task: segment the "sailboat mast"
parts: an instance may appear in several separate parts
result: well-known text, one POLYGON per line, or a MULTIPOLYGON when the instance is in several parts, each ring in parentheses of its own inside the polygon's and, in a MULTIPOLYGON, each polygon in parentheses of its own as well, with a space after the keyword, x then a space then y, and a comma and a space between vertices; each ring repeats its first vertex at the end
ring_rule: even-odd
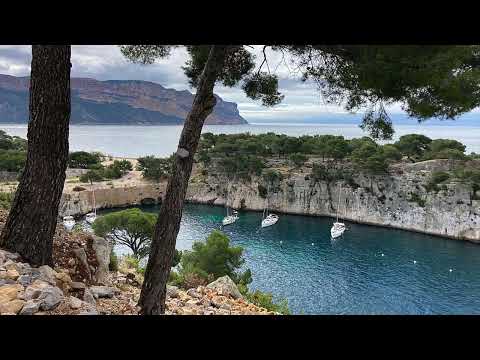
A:
POLYGON ((336 222, 338 222, 339 218, 338 219, 339 213, 340 200, 340 196, 341 192, 339 188, 339 194, 337 206, 337 215, 336 222))

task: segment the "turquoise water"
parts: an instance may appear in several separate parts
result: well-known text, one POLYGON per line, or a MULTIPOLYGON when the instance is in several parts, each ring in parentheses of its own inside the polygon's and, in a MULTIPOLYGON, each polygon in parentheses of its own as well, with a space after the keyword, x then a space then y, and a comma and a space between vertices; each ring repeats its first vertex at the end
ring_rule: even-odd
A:
MULTIPOLYGON (((272 292, 276 298, 287 298, 292 313, 317 314, 480 314, 480 245, 398 230, 347 223, 348 228, 343 237, 332 242, 329 235, 332 219, 327 218, 283 215, 275 226, 259 230, 262 213, 241 211, 237 223, 224 228, 232 243, 243 247, 247 265, 253 272, 253 282, 249 288, 272 292)), ((190 249, 193 242, 203 240, 214 229, 218 229, 225 212, 222 207, 187 204, 185 209, 177 244, 178 250, 190 249)), ((158 207, 143 207, 147 211, 158 212, 158 207)))

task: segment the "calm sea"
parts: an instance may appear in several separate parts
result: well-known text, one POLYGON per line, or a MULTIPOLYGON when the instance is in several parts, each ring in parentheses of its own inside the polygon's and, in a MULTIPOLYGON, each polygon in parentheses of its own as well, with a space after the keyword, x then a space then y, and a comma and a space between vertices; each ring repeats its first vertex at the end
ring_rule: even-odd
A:
MULTIPOLYGON (((70 130, 70 150, 75 151, 79 150, 92 151, 100 151, 113 156, 136 157, 147 155, 167 156, 175 151, 183 126, 130 126, 98 125, 94 126, 86 125, 71 125, 70 130)), ((211 132, 216 134, 223 133, 227 134, 248 132, 255 134, 271 132, 293 136, 324 134, 342 135, 346 138, 359 137, 367 135, 356 124, 331 123, 315 124, 281 123, 259 123, 244 125, 225 125, 204 126, 203 132, 211 132)), ((395 125, 396 132, 395 139, 404 134, 415 133, 423 134, 433 139, 438 138, 446 138, 458 140, 467 146, 467 152, 480 152, 480 127, 459 125, 437 125, 425 124, 395 125)), ((20 125, 0 124, 0 129, 5 130, 8 134, 26 137, 27 131, 27 125, 20 125)))
MULTIPOLYGON (((480 245, 399 230, 350 223, 346 223, 348 229, 343 236, 334 241, 330 239, 331 218, 282 215, 276 226, 260 229, 262 212, 241 212, 237 222, 223 229, 234 245, 243 247, 247 267, 251 269, 253 281, 249 288, 271 292, 277 299, 286 298, 293 313, 316 314, 480 314, 480 245)), ((219 228, 226 209, 216 206, 186 204, 177 241, 177 248, 181 250, 191 249, 193 242, 204 240, 212 230, 219 228)), ((148 206, 142 210, 158 213, 159 206, 148 206)), ((113 210, 99 212, 100 215, 113 210)))

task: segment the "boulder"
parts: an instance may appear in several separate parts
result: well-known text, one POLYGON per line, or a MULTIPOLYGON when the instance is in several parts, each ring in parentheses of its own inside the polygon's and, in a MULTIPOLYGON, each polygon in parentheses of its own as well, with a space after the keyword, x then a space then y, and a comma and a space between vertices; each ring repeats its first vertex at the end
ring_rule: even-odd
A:
POLYGON ((84 301, 89 304, 96 306, 96 302, 95 298, 89 288, 85 288, 83 297, 83 301, 84 301))
POLYGON ((178 287, 169 285, 167 285, 166 288, 167 297, 173 298, 177 298, 179 294, 178 291, 178 287))
POLYGON ((63 294, 62 290, 55 286, 50 285, 46 282, 39 280, 35 280, 33 284, 27 287, 23 295, 23 299, 27 301, 32 300, 36 300, 39 304, 39 309, 45 311, 53 309, 63 300, 63 294))
POLYGON ((199 292, 198 293, 196 289, 192 288, 192 289, 187 290, 186 294, 196 299, 201 299, 202 297, 202 296, 199 292))
POLYGON ((17 283, 18 283, 24 286, 28 286, 32 284, 39 276, 34 275, 30 274, 23 274, 25 275, 20 275, 17 279, 17 283))
POLYGON ((48 311, 53 309, 57 307, 63 299, 63 293, 58 287, 50 286, 43 289, 42 292, 38 298, 38 300, 40 303, 40 310, 48 311))
POLYGON ((110 254, 111 251, 108 241, 101 237, 93 236, 92 249, 93 247, 98 264, 96 271, 94 275, 94 279, 97 284, 101 284, 105 285, 107 282, 109 272, 110 254))
POLYGON ((56 285, 65 293, 66 293, 70 290, 72 282, 72 281, 68 273, 64 272, 57 272, 55 276, 56 278, 56 285))
POLYGON ((14 284, 10 285, 5 285, 0 287, 0 304, 8 302, 16 299, 19 292, 23 290, 22 286, 18 284, 14 284))
POLYGON ((40 276, 41 279, 51 284, 52 285, 56 285, 56 276, 55 278, 56 273, 51 267, 47 265, 42 265, 44 266, 41 266, 37 269, 39 270, 41 275, 40 276))
POLYGON ((7 314, 5 313, 12 314, 18 314, 22 308, 25 302, 25 301, 17 299, 1 304, 0 305, 0 314, 7 314))
POLYGON ((28 300, 23 306, 22 310, 20 311, 20 315, 32 315, 38 312, 40 307, 40 303, 38 301, 34 300, 28 300))
POLYGON ((72 309, 77 309, 81 308, 83 303, 85 303, 85 302, 75 297, 71 296, 69 298, 69 304, 72 309))
POLYGON ((228 295, 235 299, 243 298, 236 285, 227 275, 224 276, 219 278, 206 286, 207 288, 215 290, 220 295, 228 295))
POLYGON ((79 260, 80 270, 81 275, 88 279, 90 281, 92 278, 90 269, 87 258, 87 254, 83 248, 77 248, 79 249, 74 249, 73 252, 77 259, 79 260))
POLYGON ((86 286, 85 285, 83 282, 72 282, 70 285, 73 290, 81 290, 85 289, 86 286))
POLYGON ((112 298, 115 294, 119 292, 119 290, 115 288, 106 286, 91 286, 90 289, 95 298, 112 298))
POLYGON ((20 276, 19 272, 15 269, 9 269, 11 270, 7 270, 6 274, 5 274, 7 279, 16 280, 20 276))
POLYGON ((13 280, 9 279, 4 279, 0 278, 0 287, 5 285, 9 285, 17 283, 13 280))
POLYGON ((23 295, 23 299, 29 301, 27 300, 37 299, 40 295, 43 289, 49 286, 50 286, 47 282, 37 279, 31 285, 26 288, 24 293, 23 295))
POLYGON ((0 266, 2 266, 6 260, 7 259, 5 254, 4 254, 2 250, 0 253, 0 266))

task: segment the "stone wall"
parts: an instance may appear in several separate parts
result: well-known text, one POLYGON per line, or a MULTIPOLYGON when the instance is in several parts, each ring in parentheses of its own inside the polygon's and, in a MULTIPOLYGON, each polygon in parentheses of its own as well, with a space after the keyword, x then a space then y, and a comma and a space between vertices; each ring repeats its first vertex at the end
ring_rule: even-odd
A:
MULTIPOLYGON (((95 200, 97 209, 120 207, 145 204, 156 204, 161 202, 165 189, 165 183, 159 184, 151 184, 123 187, 108 187, 95 190, 95 200)), ((79 216, 87 213, 93 211, 93 192, 89 189, 77 192, 74 191, 62 194, 59 210, 59 215, 63 217, 67 215, 79 216)))

